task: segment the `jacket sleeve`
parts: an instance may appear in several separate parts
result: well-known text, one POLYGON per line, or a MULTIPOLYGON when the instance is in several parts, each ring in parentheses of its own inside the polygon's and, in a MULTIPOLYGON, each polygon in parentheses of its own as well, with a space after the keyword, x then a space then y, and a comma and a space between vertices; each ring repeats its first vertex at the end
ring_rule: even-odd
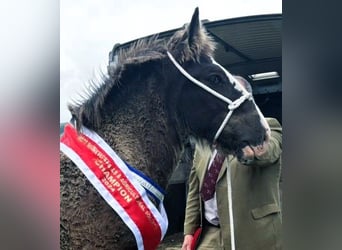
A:
POLYGON ((278 160, 280 159, 282 151, 282 129, 280 124, 276 119, 272 118, 266 118, 266 119, 269 124, 271 130, 271 134, 269 143, 269 147, 266 153, 261 156, 257 157, 257 155, 254 160, 251 164, 251 165, 262 166, 268 166, 274 163, 278 160))
POLYGON ((196 149, 194 156, 193 164, 190 173, 188 186, 189 184, 186 206, 184 226, 184 235, 193 234, 200 224, 200 208, 199 185, 199 180, 197 176, 196 169, 200 155, 196 149))

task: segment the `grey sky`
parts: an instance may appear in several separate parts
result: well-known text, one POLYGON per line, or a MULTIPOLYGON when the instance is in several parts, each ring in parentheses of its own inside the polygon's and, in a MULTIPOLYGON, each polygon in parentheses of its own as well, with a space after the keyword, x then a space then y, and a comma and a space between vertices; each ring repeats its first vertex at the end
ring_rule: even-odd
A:
POLYGON ((80 99, 79 94, 83 93, 90 80, 96 80, 101 69, 105 73, 108 60, 108 54, 115 43, 123 43, 137 38, 180 27, 185 23, 189 22, 195 7, 199 7, 201 19, 217 20, 235 17, 261 14, 282 13, 282 0, 236 0, 232 1, 226 0, 175 0, 171 1, 141 0, 61 0, 60 5, 60 81, 60 119, 62 123, 71 119, 67 107, 67 102, 80 99))

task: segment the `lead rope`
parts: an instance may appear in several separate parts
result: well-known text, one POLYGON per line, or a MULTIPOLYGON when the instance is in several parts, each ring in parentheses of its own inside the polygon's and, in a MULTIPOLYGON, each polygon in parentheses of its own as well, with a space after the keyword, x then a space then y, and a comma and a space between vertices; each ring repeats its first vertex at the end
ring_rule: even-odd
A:
MULTIPOLYGON (((206 91, 220 99, 228 104, 228 113, 216 133, 214 137, 214 144, 217 139, 228 122, 234 110, 240 106, 247 99, 251 100, 252 94, 245 91, 242 87, 241 90, 242 94, 240 98, 236 99, 234 102, 217 92, 207 86, 201 82, 194 78, 183 69, 167 50, 167 54, 169 58, 181 73, 192 82, 206 91)), ((227 160, 227 181, 228 201, 229 217, 231 245, 231 250, 235 250, 235 238, 234 227, 233 214, 232 197, 231 174, 231 170, 227 160)), ((220 65, 213 60, 213 62, 221 68, 227 75, 231 79, 238 84, 238 81, 235 80, 233 76, 220 65)))
POLYGON ((228 162, 229 162, 227 158, 227 165, 228 163, 227 170, 227 182, 228 200, 229 218, 230 231, 231 239, 231 250, 235 250, 235 236, 233 214, 232 198, 232 194, 231 175, 231 168, 228 162))

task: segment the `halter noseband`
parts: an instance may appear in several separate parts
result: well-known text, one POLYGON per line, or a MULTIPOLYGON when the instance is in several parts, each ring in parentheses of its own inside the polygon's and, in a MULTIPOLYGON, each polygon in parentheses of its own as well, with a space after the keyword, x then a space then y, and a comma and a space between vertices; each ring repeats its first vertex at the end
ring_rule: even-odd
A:
MULTIPOLYGON (((233 101, 210 88, 204 84, 193 77, 183 69, 181 65, 177 62, 171 54, 167 51, 167 54, 169 58, 172 62, 182 74, 192 82, 206 91, 223 101, 227 103, 228 103, 228 112, 220 127, 219 128, 216 133, 213 141, 215 142, 222 132, 224 127, 225 127, 229 120, 234 110, 240 106, 244 101, 248 99, 250 100, 252 98, 252 94, 247 91, 242 87, 237 89, 243 94, 239 97, 239 98, 234 101, 233 101)), ((217 65, 226 73, 229 78, 233 80, 236 84, 237 85, 239 84, 237 80, 226 70, 220 65, 213 60, 213 63, 217 65)))

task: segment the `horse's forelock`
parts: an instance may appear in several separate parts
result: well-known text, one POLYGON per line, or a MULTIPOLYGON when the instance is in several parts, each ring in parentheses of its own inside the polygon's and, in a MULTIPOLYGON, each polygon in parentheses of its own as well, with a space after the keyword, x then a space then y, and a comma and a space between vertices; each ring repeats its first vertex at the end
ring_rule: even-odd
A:
POLYGON ((182 63, 188 61, 194 61, 199 62, 199 59, 204 56, 209 58, 213 56, 215 50, 216 44, 211 36, 210 36, 202 25, 200 25, 198 32, 196 36, 192 41, 191 46, 188 42, 189 30, 189 23, 183 29, 176 32, 169 40, 167 44, 167 48, 170 53, 174 55, 178 62, 182 63))

